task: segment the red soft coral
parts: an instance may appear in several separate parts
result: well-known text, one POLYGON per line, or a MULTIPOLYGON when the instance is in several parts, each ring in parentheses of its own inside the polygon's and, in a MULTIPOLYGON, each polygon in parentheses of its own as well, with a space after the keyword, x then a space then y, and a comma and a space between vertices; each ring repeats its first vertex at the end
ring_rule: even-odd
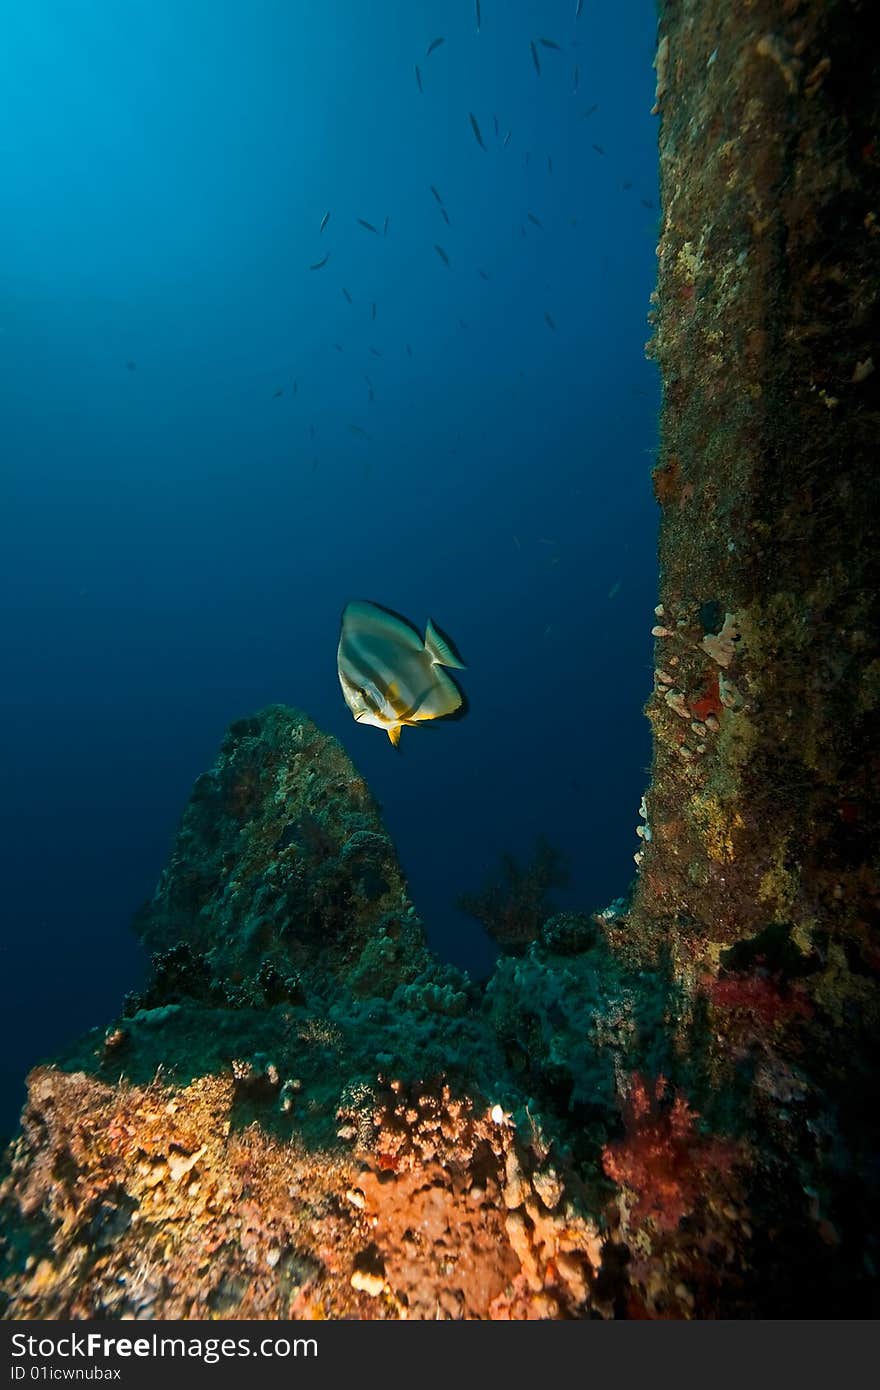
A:
POLYGON ((666 1079, 660 1075, 652 1087, 640 1073, 632 1074, 623 1105, 625 1137, 603 1149, 603 1165, 607 1175, 636 1196, 630 1210, 630 1219, 637 1223, 651 1219, 660 1230, 673 1231, 684 1216, 692 1212, 709 1185, 728 1175, 740 1151, 735 1143, 701 1135, 696 1125, 699 1116, 680 1095, 669 1101, 666 1079))
POLYGON ((752 975, 735 973, 711 981, 707 987, 708 996, 716 1007, 745 1014, 768 1029, 799 1017, 810 1018, 814 1010, 802 987, 796 985, 784 992, 777 978, 761 974, 752 975))

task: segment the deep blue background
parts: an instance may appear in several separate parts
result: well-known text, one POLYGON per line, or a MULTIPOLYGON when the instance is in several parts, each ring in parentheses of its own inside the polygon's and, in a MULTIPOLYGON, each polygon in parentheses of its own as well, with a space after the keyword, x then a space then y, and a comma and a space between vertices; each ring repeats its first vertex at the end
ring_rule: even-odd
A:
POLYGON ((573 860, 568 902, 596 909, 627 888, 650 745, 640 706, 649 691, 656 521, 648 474, 656 430, 657 378, 642 354, 657 235, 651 0, 587 1, 576 24, 574 0, 484 0, 480 35, 471 4, 386 0, 31 0, 5 11, 0 66, 0 332, 3 644, 2 712, 2 1124, 12 1124, 26 1067, 78 1031, 109 1019, 145 964, 127 922, 155 883, 188 792, 231 720, 276 700, 298 705, 342 740, 379 797, 437 951, 481 974, 493 956, 482 930, 454 909, 456 894, 479 887, 502 848, 526 856, 541 830, 573 860), (367 597, 445 627, 465 656, 466 720, 405 732, 398 757, 382 733, 353 724, 334 671, 339 612, 350 597, 367 597), (538 78, 527 45, 545 35, 564 51, 541 48, 538 78), (476 113, 488 151, 475 142, 467 113, 476 113), (445 225, 429 185, 439 188, 452 223, 445 225))

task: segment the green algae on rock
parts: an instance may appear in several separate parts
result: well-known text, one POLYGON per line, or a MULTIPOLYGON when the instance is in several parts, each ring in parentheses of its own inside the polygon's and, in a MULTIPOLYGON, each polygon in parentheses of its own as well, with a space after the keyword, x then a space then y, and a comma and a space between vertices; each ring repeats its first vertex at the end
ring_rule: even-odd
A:
MULTIPOLYGON (((258 715, 231 725, 213 767, 198 778, 154 898, 140 911, 134 928, 161 963, 183 942, 203 973, 196 988, 218 1001, 258 1005, 295 991, 300 976, 345 977, 359 969, 370 973, 370 993, 389 995, 428 964, 422 927, 410 903, 393 846, 382 825, 375 802, 338 741, 320 732, 306 716, 282 706, 272 706, 258 715), (378 939, 382 938, 381 961, 376 962, 378 939)), ((157 1003, 167 994, 166 970, 160 971, 149 995, 157 1003)))

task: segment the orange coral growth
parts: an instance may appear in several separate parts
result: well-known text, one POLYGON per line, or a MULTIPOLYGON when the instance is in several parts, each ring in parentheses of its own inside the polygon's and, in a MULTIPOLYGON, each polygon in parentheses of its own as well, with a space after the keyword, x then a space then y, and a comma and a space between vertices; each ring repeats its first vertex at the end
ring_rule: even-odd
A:
POLYGON ((522 1148, 507 1117, 476 1108, 470 1097, 454 1095, 448 1084, 441 1080, 409 1087, 396 1080, 380 1085, 372 1115, 375 1147, 359 1180, 377 1248, 381 1249, 389 1285, 409 1317, 527 1319, 582 1315, 591 1297, 591 1282, 602 1261, 601 1237, 591 1221, 567 1204, 562 1173, 546 1160, 522 1148))
POLYGON ((674 454, 668 461, 661 465, 656 466, 652 471, 652 479, 656 500, 661 506, 665 506, 675 498, 681 486, 681 465, 678 457, 674 454))
POLYGON ((31 1074, 30 1095, 8 1177, 0 1186, 3 1226, 25 1226, 41 1240, 40 1255, 18 1261, 0 1285, 12 1318, 393 1318, 553 1318, 585 1315, 603 1250, 597 1226, 568 1201, 562 1169, 522 1145, 503 1109, 454 1094, 444 1080, 407 1087, 397 1080, 353 1091, 345 1132, 355 1140, 355 1152, 308 1148, 295 1132, 282 1142, 253 1123, 240 1130, 233 1123, 235 1080, 232 1076, 199 1078, 186 1086, 107 1086, 87 1076, 40 1068, 31 1074))
POLYGON ((702 694, 699 698, 691 702, 690 707, 692 714, 700 720, 704 720, 710 715, 720 716, 723 712, 724 707, 720 697, 719 679, 717 674, 713 674, 702 694))

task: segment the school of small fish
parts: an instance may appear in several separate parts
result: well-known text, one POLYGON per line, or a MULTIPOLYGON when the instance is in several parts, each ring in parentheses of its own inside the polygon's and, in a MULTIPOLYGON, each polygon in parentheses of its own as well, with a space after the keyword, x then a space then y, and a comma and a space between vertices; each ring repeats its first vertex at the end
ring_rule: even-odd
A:
MULTIPOLYGON (((551 56, 553 66, 563 54, 567 46, 549 35, 538 35, 528 40, 528 48, 534 71, 538 77, 545 76, 540 56, 541 50, 551 56)), ((435 72, 434 64, 443 60, 433 57, 440 49, 452 51, 446 34, 437 34, 426 42, 421 60, 423 64, 430 58, 429 69, 435 72)), ((381 224, 355 213, 354 223, 375 237, 389 238, 391 215, 385 213, 381 224)), ((478 148, 487 155, 490 151, 477 112, 466 112, 472 136, 478 148)), ((491 120, 495 149, 506 150, 511 141, 512 129, 503 129, 497 113, 492 113, 491 120)), ((453 226, 450 213, 437 187, 430 183, 429 188, 438 206, 439 213, 447 227, 453 226)), ((520 227, 521 236, 527 237, 526 222, 543 232, 545 223, 533 210, 524 210, 524 219, 520 227)), ((443 245, 434 241, 433 249, 444 267, 452 271, 452 259, 443 245)), ((324 270, 332 258, 328 250, 308 264, 310 272, 324 270)), ((416 61, 414 69, 418 94, 425 95, 427 89, 424 69, 416 61)), ((483 34, 483 17, 479 0, 474 1, 474 24, 476 34, 483 34)), ((320 217, 317 234, 322 238, 331 220, 332 209, 327 208, 320 217)), ((577 95, 580 87, 580 64, 576 62, 573 68, 571 95, 577 95)), ((574 114, 583 119, 591 117, 599 108, 596 102, 574 114)), ((549 309, 543 309, 545 323, 556 332, 557 325, 549 309)), ((348 286, 341 286, 341 292, 348 304, 354 307, 355 299, 348 286)), ((582 13, 582 0, 575 0, 574 21, 578 21, 582 13)), ((553 175, 553 156, 546 153, 547 175, 553 175)), ((605 147, 594 142, 591 149, 599 156, 605 156, 605 147)), ((377 310, 375 301, 370 301, 370 319, 375 322, 377 310)), ((532 151, 527 149, 523 153, 523 166, 529 166, 532 151)), ((489 276, 485 269, 477 268, 480 278, 488 282, 489 276)), ((653 208, 652 200, 643 198, 640 204, 647 209, 653 208)), ((633 187, 628 179, 621 184, 625 191, 633 187)), ((578 40, 571 39, 571 48, 578 50, 578 40)), ((382 356, 377 349, 371 347, 372 356, 382 356)), ((334 227, 340 225, 338 215, 334 220, 334 227)), ((406 350, 411 357, 411 348, 407 343, 406 350)), ((571 225, 575 226, 578 220, 571 218, 571 225)), ((335 344, 340 353, 343 345, 335 344)))
MULTIPOLYGON (((338 673, 345 699, 357 721, 383 729, 396 747, 402 726, 458 714, 465 708, 462 693, 443 667, 462 667, 450 644, 429 623, 425 639, 404 619, 374 603, 359 600, 344 611, 338 653, 338 673)), ((322 272, 321 284, 333 283, 333 270, 343 259, 347 226, 367 233, 360 256, 389 255, 366 245, 375 238, 395 246, 391 213, 378 208, 337 206, 314 210, 315 259, 305 261, 310 272, 322 272)), ((564 43, 552 36, 537 34, 523 42, 523 63, 542 81, 535 91, 544 92, 556 81, 570 98, 580 95, 582 58, 567 64, 564 53, 570 47, 578 58, 579 41, 564 43)), ((454 63, 460 40, 439 33, 426 41, 414 63, 415 91, 411 99, 421 112, 432 112, 430 101, 436 89, 448 98, 449 64, 454 63)), ((510 145, 514 132, 497 112, 461 110, 459 130, 467 125, 477 151, 471 159, 500 158, 510 145)), ((450 294, 463 273, 475 274, 487 284, 491 276, 484 265, 468 265, 465 253, 428 238, 427 255, 433 254, 449 277, 450 294)), ((349 262, 349 286, 337 283, 333 293, 340 293, 356 318, 366 312, 370 324, 377 324, 379 301, 371 296, 371 288, 358 287, 349 262)), ((523 205, 516 222, 524 239, 533 229, 550 241, 554 221, 523 205)), ((426 181, 425 190, 434 199, 434 212, 451 229, 453 218, 438 185, 426 181)), ((348 420, 346 429, 363 445, 366 470, 375 436, 356 420, 348 420)), ((376 385, 353 350, 348 358, 365 386, 368 406, 377 401, 376 385)), ((491 44, 492 16, 485 27, 480 0, 474 0, 473 25, 481 45, 491 44)), ((566 323, 546 306, 539 306, 546 330, 563 337, 566 323)), ((537 151, 535 164, 552 177, 555 163, 551 153, 537 151)), ((571 112, 580 121, 593 117, 599 108, 596 102, 571 112)), ((374 344, 366 347, 371 357, 381 361, 384 351, 374 344)), ((523 168, 530 166, 532 149, 520 149, 523 168)), ((276 401, 285 397, 285 386, 277 385, 271 394, 276 401)), ((605 157, 605 146, 592 141, 593 153, 605 157)), ((581 17, 583 0, 575 0, 574 21, 581 17)), ((297 398, 299 382, 294 381, 287 400, 297 398)), ((463 331, 469 323, 459 314, 454 317, 463 331)), ((343 355, 346 344, 335 341, 333 349, 343 355)), ((407 357, 414 355, 409 341, 403 345, 407 357)), ((314 442, 317 427, 309 425, 309 438, 314 442)), ((642 207, 653 208, 651 199, 641 198, 642 207)), ((621 186, 625 192, 634 186, 627 179, 621 186)), ((559 564, 559 554, 553 553, 549 563, 559 564)), ((512 536, 517 549, 522 548, 518 536, 512 536)), ((620 585, 614 585, 608 596, 613 597, 620 585)), ((319 467, 316 454, 311 468, 319 467)))

